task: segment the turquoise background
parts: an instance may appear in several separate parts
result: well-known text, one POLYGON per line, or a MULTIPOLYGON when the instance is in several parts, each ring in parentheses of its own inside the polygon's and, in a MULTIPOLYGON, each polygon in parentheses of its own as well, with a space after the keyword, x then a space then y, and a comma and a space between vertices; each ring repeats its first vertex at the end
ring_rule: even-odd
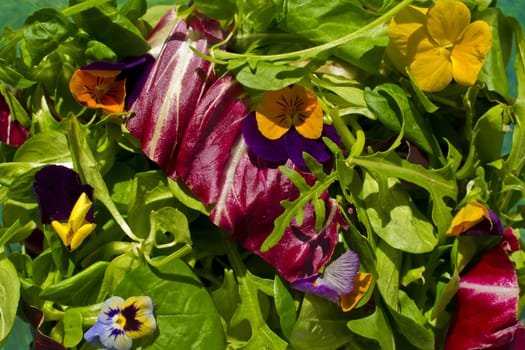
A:
MULTIPOLYGON (((46 7, 61 8, 67 6, 68 0, 16 0, 14 1, 0 0, 0 28, 8 27, 12 29, 20 28, 25 18, 35 10, 46 7)), ((12 333, 6 344, 1 350, 18 350, 29 349, 32 337, 31 331, 28 325, 24 323, 21 319, 17 319, 12 333)), ((500 0, 496 2, 506 15, 511 15, 517 18, 525 28, 525 12, 523 9, 523 2, 514 0, 500 0)), ((508 72, 510 92, 511 96, 515 96, 517 84, 516 77, 513 65, 509 63, 508 72)), ((165 0, 148 0, 149 6, 164 4, 173 4, 175 1, 165 0)), ((119 0, 119 3, 124 3, 126 0, 119 0)), ((1 221, 1 209, 0 211, 0 223, 1 221)), ((512 57, 511 62, 514 62, 512 57)))

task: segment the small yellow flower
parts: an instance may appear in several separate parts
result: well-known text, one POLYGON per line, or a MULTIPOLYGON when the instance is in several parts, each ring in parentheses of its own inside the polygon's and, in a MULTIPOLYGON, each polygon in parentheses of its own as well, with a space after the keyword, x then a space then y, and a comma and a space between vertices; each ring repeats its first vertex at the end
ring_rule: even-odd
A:
POLYGON ((492 34, 488 23, 480 20, 471 23, 471 13, 467 6, 458 0, 437 0, 429 9, 413 6, 409 6, 396 15, 392 20, 389 27, 390 44, 386 51, 396 68, 402 71, 407 67, 420 88, 424 91, 433 92, 443 90, 453 79, 460 85, 471 86, 476 82, 478 75, 490 50, 492 42, 492 34))
POLYGON ((62 223, 56 220, 52 220, 51 224, 61 239, 63 243, 69 250, 73 250, 80 246, 83 241, 95 228, 96 224, 87 221, 86 216, 90 209, 92 204, 86 193, 82 193, 73 208, 67 223, 62 223))
POLYGON ((323 117, 322 108, 315 94, 311 91, 299 85, 295 84, 276 91, 266 91, 256 109, 256 116, 257 126, 262 135, 268 139, 273 140, 278 139, 288 132, 293 126, 298 133, 304 137, 310 139, 317 139, 321 137, 323 126, 323 117))
POLYGON ((78 69, 73 74, 70 80, 69 88, 73 96, 80 104, 89 108, 102 108, 105 113, 115 113, 124 111, 126 91, 125 89, 126 79, 116 79, 121 72, 120 70, 88 70, 78 69))
POLYGON ((492 229, 492 219, 487 208, 478 202, 474 200, 468 203, 467 205, 460 209, 454 217, 447 232, 447 235, 452 236, 457 236, 469 230, 484 220, 488 220, 491 224, 492 229))

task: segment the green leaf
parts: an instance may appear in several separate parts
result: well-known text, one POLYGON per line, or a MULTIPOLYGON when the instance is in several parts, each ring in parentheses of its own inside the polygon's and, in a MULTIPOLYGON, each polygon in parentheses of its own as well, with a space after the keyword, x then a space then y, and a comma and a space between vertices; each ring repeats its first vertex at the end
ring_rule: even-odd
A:
MULTIPOLYGON (((175 208, 171 207, 164 207, 157 211, 155 217, 157 230, 173 238, 169 240, 178 243, 184 243, 191 244, 192 242, 187 218, 184 214, 175 208)), ((164 242, 157 240, 158 245, 164 242)))
MULTIPOLYGON (((374 174, 377 179, 392 177, 407 181, 427 190, 432 200, 432 220, 437 227, 440 234, 444 234, 452 218, 451 213, 451 209, 445 201, 445 197, 456 201, 458 190, 454 175, 450 169, 450 164, 440 169, 426 169, 419 165, 400 158, 395 152, 390 151, 383 153, 377 153, 367 156, 353 157, 348 160, 350 164, 361 166, 374 174), (381 173, 381 177, 377 176, 381 173)), ((381 185, 386 188, 385 184, 381 185)))
MULTIPOLYGON (((261 252, 265 252, 277 243, 282 237, 286 229, 294 218, 299 226, 302 223, 303 217, 303 209, 305 205, 313 201, 317 201, 323 192, 328 189, 331 184, 336 180, 336 172, 328 175, 321 181, 316 181, 314 185, 309 188, 303 177, 295 171, 285 167, 280 167, 280 169, 298 188, 301 192, 299 197, 293 201, 281 200, 281 205, 286 209, 274 222, 274 228, 272 232, 265 240, 260 248, 261 252)), ((320 214, 321 210, 316 211, 316 215, 320 214)), ((316 217, 316 223, 321 220, 316 217)), ((324 222, 324 217, 322 221, 324 222)))
POLYGON ((73 28, 67 18, 60 12, 51 8, 45 8, 39 10, 27 18, 24 24, 24 38, 26 42, 26 47, 28 50, 33 62, 39 62, 45 56, 54 50, 72 34, 73 28))
POLYGON ((226 242, 227 254, 234 271, 237 279, 240 302, 231 319, 229 326, 234 329, 244 329, 243 338, 237 341, 248 349, 259 349, 267 347, 274 349, 286 349, 287 343, 272 331, 266 322, 263 314, 262 305, 259 298, 259 290, 268 295, 273 295, 272 281, 259 278, 248 271, 241 258, 237 250, 237 246, 230 242, 226 242))
POLYGON ((100 172, 100 168, 91 150, 83 127, 74 115, 70 114, 67 119, 68 127, 68 137, 69 145, 75 166, 84 182, 89 184, 94 188, 95 197, 103 203, 126 235, 137 241, 140 240, 134 234, 128 224, 121 215, 112 199, 105 182, 100 172))
POLYGON ((401 266, 402 258, 402 252, 391 247, 383 241, 380 241, 376 250, 376 260, 377 280, 376 282, 380 293, 388 306, 396 311, 399 307, 399 298, 400 274, 399 270, 401 266))
POLYGON ((507 72, 506 68, 512 47, 512 30, 506 17, 503 13, 500 8, 493 7, 477 13, 473 19, 477 19, 485 20, 491 26, 492 36, 492 43, 491 50, 485 61, 479 74, 478 79, 486 84, 488 89, 497 92, 506 99, 509 94, 509 87, 507 77, 507 72))
POLYGON ((5 257, 0 260, 0 280, 0 346, 4 344, 7 338, 10 333, 16 318, 20 295, 20 281, 16 270, 12 263, 5 257))
POLYGON ((95 303, 98 292, 105 270, 108 266, 108 262, 99 261, 70 277, 54 284, 44 289, 43 290, 40 295, 41 297, 58 303, 62 305, 75 306, 89 305, 95 303))
POLYGON ((369 173, 365 173, 363 185, 363 189, 361 194, 369 221, 374 232, 394 248, 413 253, 422 253, 431 251, 436 245, 438 240, 434 232, 434 228, 427 218, 423 216, 411 199, 406 191, 400 188, 399 182, 393 178, 387 179, 388 188, 384 191, 380 193, 380 189, 378 184, 369 173))
POLYGON ((16 152, 13 161, 18 162, 38 163, 45 164, 68 163, 72 162, 71 154, 69 150, 67 139, 64 134, 57 131, 50 130, 35 135, 26 140, 26 142, 19 147, 16 152))
MULTIPOLYGON (((90 8, 72 16, 78 26, 82 28, 109 47, 116 53, 119 58, 123 58, 129 56, 138 56, 143 54, 149 49, 149 45, 140 32, 127 17, 119 13, 118 9, 106 3, 107 4, 100 4, 98 7, 90 8)), ((69 4, 74 5, 83 2, 82 0, 72 0, 69 4)))
POLYGON ((197 0, 193 2, 193 3, 200 12, 212 18, 220 20, 226 20, 233 19, 233 16, 237 10, 237 4, 235 0, 197 0))
POLYGON ((347 326, 353 332, 359 335, 376 341, 382 350, 396 350, 393 332, 388 320, 385 315, 380 305, 376 305, 374 312, 368 315, 348 321, 347 326))
POLYGON ((98 302, 102 302, 109 297, 114 294, 115 289, 130 271, 139 266, 139 261, 133 253, 129 252, 118 256, 111 261, 105 270, 104 275, 96 301, 98 302))
POLYGON ((296 309, 295 304, 290 292, 286 287, 282 279, 276 274, 274 281, 274 290, 273 292, 275 301, 275 305, 279 318, 282 332, 285 337, 289 339, 294 325, 296 321, 296 309))
POLYGON ((311 294, 306 294, 303 300, 297 321, 294 326, 290 338, 290 344, 294 350, 331 350, 336 349, 342 346, 353 337, 347 326, 348 319, 344 313, 340 310, 336 304, 324 299, 311 294))
POLYGON ((134 342, 150 349, 165 350, 167 344, 177 344, 177 348, 184 349, 200 348, 212 350, 214 349, 221 350, 225 349, 225 336, 219 315, 210 296, 199 280, 188 266, 182 260, 174 260, 170 264, 166 264, 155 270, 144 264, 127 274, 115 291, 115 295, 125 298, 132 296, 146 295, 152 298, 158 330, 154 335, 134 342))
POLYGON ((473 131, 473 142, 475 146, 479 160, 485 163, 489 163, 500 158, 501 147, 502 147, 504 134, 503 129, 503 114, 507 106, 502 104, 497 104, 482 115, 475 125, 473 131))
POLYGON ((63 345, 68 348, 72 348, 79 344, 83 337, 82 318, 82 314, 78 309, 70 308, 64 312, 63 322, 64 332, 63 345))
POLYGON ((432 350, 436 348, 434 334, 430 328, 426 323, 426 319, 419 308, 415 303, 404 291, 400 290, 399 295, 400 308, 397 310, 389 306, 391 316, 392 316, 395 324, 394 328, 406 338, 415 348, 425 350, 432 350))

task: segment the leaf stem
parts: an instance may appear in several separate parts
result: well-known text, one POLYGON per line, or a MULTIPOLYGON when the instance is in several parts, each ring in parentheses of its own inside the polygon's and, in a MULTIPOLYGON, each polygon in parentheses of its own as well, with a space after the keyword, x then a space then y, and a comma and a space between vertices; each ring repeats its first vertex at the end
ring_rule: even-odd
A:
POLYGON ((274 61, 296 59, 304 59, 307 57, 313 57, 322 52, 329 50, 347 43, 359 37, 369 31, 379 26, 387 21, 405 7, 412 3, 415 0, 404 0, 382 15, 371 22, 355 31, 348 34, 340 38, 320 45, 305 49, 281 54, 263 55, 242 54, 216 50, 213 56, 222 59, 227 59, 246 58, 255 59, 263 61, 274 61))

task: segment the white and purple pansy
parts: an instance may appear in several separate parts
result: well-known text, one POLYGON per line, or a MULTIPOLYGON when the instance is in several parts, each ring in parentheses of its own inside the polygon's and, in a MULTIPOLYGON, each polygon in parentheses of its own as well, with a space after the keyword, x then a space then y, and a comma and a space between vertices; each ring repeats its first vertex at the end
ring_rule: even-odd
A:
POLYGON ((156 321, 153 312, 153 304, 151 298, 147 296, 134 296, 125 300, 117 296, 113 296, 104 303, 98 317, 97 322, 84 334, 84 339, 95 346, 110 350, 129 350, 133 344, 133 340, 153 334, 156 329, 156 321))

